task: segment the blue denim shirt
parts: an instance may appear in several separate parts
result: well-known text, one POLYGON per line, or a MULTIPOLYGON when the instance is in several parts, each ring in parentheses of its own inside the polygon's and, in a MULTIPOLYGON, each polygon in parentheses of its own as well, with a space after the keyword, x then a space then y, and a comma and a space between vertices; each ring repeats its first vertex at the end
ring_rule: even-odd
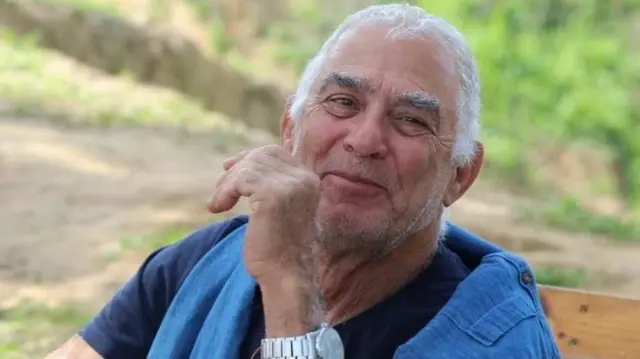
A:
POLYGON ((417 335, 398 349, 394 358, 464 359, 506 359, 561 358, 558 348, 543 311, 532 270, 523 259, 496 246, 454 225, 450 225, 447 234, 447 245, 462 258, 470 268, 475 268, 467 279, 461 283, 449 302, 434 319, 417 335))
MULTIPOLYGON (((524 260, 450 223, 445 239, 448 247, 459 255, 472 272, 459 286, 449 301, 429 324, 396 351, 394 359, 445 359, 560 359, 560 354, 543 312, 532 271, 524 260)), ((236 230, 210 250, 197 264, 181 286, 163 320, 147 358, 156 359, 183 358, 201 359, 210 358, 237 358, 243 337, 248 327, 252 301, 257 284, 246 271, 242 262, 242 246, 246 225, 236 230)))

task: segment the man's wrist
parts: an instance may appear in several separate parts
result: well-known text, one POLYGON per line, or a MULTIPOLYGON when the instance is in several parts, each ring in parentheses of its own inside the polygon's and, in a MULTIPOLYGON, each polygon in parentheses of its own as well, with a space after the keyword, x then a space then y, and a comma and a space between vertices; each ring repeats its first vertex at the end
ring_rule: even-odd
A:
POLYGON ((289 275, 275 276, 267 280, 259 281, 265 317, 266 337, 269 338, 299 336, 318 329, 323 320, 323 313, 318 291, 312 281, 289 275))

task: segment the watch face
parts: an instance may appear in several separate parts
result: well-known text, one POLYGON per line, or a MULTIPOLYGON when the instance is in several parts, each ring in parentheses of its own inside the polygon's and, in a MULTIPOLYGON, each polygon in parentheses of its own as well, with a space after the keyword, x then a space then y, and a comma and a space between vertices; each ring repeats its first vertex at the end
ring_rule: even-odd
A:
POLYGON ((338 332, 334 329, 330 327, 324 327, 320 332, 317 338, 316 345, 316 349, 319 356, 323 359, 344 359, 344 351, 343 344, 340 337, 338 332))

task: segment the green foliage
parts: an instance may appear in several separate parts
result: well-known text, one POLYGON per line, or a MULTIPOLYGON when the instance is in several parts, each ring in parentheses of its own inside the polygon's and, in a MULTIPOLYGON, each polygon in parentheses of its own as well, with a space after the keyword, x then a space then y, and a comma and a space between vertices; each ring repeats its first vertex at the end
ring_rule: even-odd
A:
POLYGON ((536 280, 539 284, 571 288, 582 287, 587 283, 589 278, 588 273, 584 268, 563 268, 552 266, 548 266, 535 269, 534 273, 536 280))
MULTIPOLYGON (((640 132, 640 112, 633 102, 634 93, 640 92, 640 63, 629 47, 630 24, 640 7, 637 0, 623 0, 613 4, 606 0, 542 0, 533 2, 500 0, 496 1, 476 0, 439 1, 420 0, 411 2, 449 20, 464 33, 475 53, 480 67, 483 98, 483 139, 487 146, 487 174, 500 178, 508 178, 519 186, 530 187, 538 182, 536 167, 525 155, 541 145, 579 140, 587 140, 609 148, 620 171, 614 174, 620 197, 640 208, 640 176, 633 175, 640 172, 640 142, 634 139, 640 132)), ((292 2, 290 21, 271 25, 264 34, 266 38, 277 42, 279 60, 300 72, 330 32, 344 17, 328 11, 329 5, 317 0, 292 2)))
POLYGON ((112 15, 121 15, 120 10, 116 4, 111 1, 105 0, 43 0, 52 3, 60 3, 68 5, 80 10, 96 12, 112 15))
POLYGON ((640 205, 640 180, 631 174, 640 166, 640 145, 634 138, 640 131, 640 124, 632 102, 633 91, 640 91, 640 73, 638 64, 627 45, 630 28, 619 21, 630 14, 631 1, 623 2, 623 7, 617 11, 610 3, 602 1, 585 1, 581 2, 550 0, 527 3, 500 1, 490 3, 475 1, 438 2, 418 1, 420 5, 452 21, 466 36, 477 57, 481 73, 484 106, 482 115, 488 151, 488 162, 504 173, 527 173, 527 164, 520 154, 544 141, 571 141, 577 139, 588 139, 609 147, 617 161, 622 162, 624 171, 619 174, 618 182, 627 182, 627 193, 620 193, 636 205, 640 205), (496 143, 500 147, 491 149, 496 143))
POLYGON ((98 76, 90 69, 71 64, 68 60, 52 52, 38 48, 34 37, 19 37, 5 31, 0 33, 0 95, 5 103, 10 103, 15 112, 24 115, 58 117, 67 120, 104 125, 125 123, 132 124, 203 125, 239 132, 231 123, 221 116, 208 112, 200 104, 170 90, 142 86, 124 76, 114 79, 98 76))
POLYGON ((308 61, 316 52, 326 38, 340 21, 342 20, 342 16, 336 16, 336 14, 330 14, 326 11, 327 7, 322 5, 322 2, 314 1, 299 1, 291 3, 291 12, 290 17, 296 20, 283 23, 272 24, 265 31, 265 36, 270 39, 277 41, 278 51, 278 60, 285 64, 292 66, 299 74, 303 71, 308 61))
POLYGON ((562 198, 559 203, 551 207, 543 213, 543 220, 550 225, 567 230, 578 232, 585 232, 605 236, 613 240, 640 242, 640 222, 626 221, 616 217, 603 215, 592 212, 582 207, 576 199, 567 196, 562 198))
POLYGON ((201 20, 209 20, 215 12, 215 9, 211 1, 205 0, 186 0, 196 11, 201 20))
POLYGON ((226 25, 223 19, 217 18, 211 25, 209 30, 209 34, 212 46, 216 54, 221 55, 227 54, 234 46, 232 39, 227 35, 226 30, 226 25))

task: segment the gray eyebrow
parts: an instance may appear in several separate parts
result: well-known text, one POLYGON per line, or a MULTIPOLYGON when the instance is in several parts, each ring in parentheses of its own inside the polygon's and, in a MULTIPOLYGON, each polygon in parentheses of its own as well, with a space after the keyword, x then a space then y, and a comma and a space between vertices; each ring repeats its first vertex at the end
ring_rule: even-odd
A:
MULTIPOLYGON (((333 72, 324 77, 319 93, 324 92, 329 85, 336 85, 342 88, 357 90, 364 92, 369 92, 373 90, 368 79, 352 75, 337 72, 333 72)), ((398 102, 406 104, 420 110, 439 110, 440 106, 440 102, 434 97, 423 92, 403 92, 398 97, 398 102)))
POLYGON ((407 104, 420 110, 438 110, 440 107, 440 102, 435 98, 425 93, 421 92, 406 92, 399 95, 399 102, 407 104))
POLYGON ((332 85, 336 85, 340 87, 368 92, 371 88, 367 79, 351 75, 343 74, 344 73, 333 72, 326 76, 323 81, 320 89, 320 93, 324 92, 328 86, 332 85))

